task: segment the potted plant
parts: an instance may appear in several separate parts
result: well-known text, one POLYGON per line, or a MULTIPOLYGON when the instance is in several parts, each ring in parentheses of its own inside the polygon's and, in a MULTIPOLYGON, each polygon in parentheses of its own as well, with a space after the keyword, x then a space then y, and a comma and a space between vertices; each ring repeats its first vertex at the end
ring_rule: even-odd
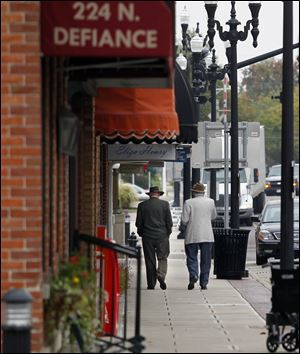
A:
MULTIPOLYGON (((53 345, 58 337, 62 337, 62 344, 55 347, 71 348, 77 340, 70 329, 75 323, 82 340, 81 344, 85 351, 90 347, 100 325, 99 321, 95 319, 97 293, 95 272, 88 268, 88 258, 78 255, 74 255, 66 262, 62 262, 59 266, 58 274, 53 277, 50 283, 50 298, 46 305, 46 332, 49 340, 53 345)), ((54 348, 55 353, 60 348, 54 348)))

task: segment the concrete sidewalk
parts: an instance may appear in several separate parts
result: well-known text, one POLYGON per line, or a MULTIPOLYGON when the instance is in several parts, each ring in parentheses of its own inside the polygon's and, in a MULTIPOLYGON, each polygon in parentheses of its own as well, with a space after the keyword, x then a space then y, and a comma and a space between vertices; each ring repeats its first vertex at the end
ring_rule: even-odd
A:
MULTIPOLYGON (((267 353, 266 344, 267 332, 265 322, 251 306, 227 280, 218 279, 211 273, 208 290, 200 291, 197 283, 194 290, 187 290, 188 276, 184 253, 184 240, 177 240, 178 231, 174 230, 171 239, 171 252, 168 273, 166 280, 168 290, 162 291, 157 283, 155 290, 147 290, 144 262, 142 259, 141 327, 141 334, 146 337, 144 353, 202 353, 206 352, 213 353, 241 352, 256 353, 267 353)), ((133 280, 128 294, 129 324, 128 322, 129 336, 133 334, 133 324, 135 299, 134 292, 135 281, 133 280)), ((285 352, 280 346, 277 352, 285 352)), ((242 278, 242 283, 248 280, 242 278)))

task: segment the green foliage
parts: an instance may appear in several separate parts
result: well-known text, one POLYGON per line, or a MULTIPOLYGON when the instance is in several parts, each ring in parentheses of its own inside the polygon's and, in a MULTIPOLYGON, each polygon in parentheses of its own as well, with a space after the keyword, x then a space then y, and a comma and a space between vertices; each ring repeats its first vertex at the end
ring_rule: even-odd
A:
POLYGON ((282 61, 277 60, 273 59, 269 59, 247 67, 242 71, 243 74, 242 85, 241 89, 247 92, 248 96, 253 99, 263 96, 270 95, 268 96, 280 94, 282 83, 282 61))
MULTIPOLYGON (((282 120, 282 105, 278 99, 272 99, 272 96, 278 96, 282 90, 282 61, 271 59, 250 66, 243 70, 243 77, 241 91, 239 97, 239 121, 256 121, 265 126, 266 163, 269 166, 280 163, 281 159, 281 142, 282 120)), ((299 87, 295 85, 294 92, 294 159, 299 162, 299 87)), ((295 80, 297 84, 299 75, 298 65, 296 62, 294 66, 295 80)))
POLYGON ((162 186, 162 181, 161 174, 154 173, 152 174, 151 175, 151 185, 154 186, 158 186, 161 190, 162 186))
POLYGON ((135 192, 134 191, 131 186, 124 184, 120 184, 119 189, 119 193, 120 207, 123 209, 129 209, 131 204, 138 201, 138 199, 135 192))
MULTIPOLYGON (((197 102, 198 107, 199 117, 199 121, 208 121, 209 119, 209 115, 211 111, 211 104, 208 100, 205 104, 198 104, 197 102)), ((209 100, 209 95, 207 93, 203 93, 202 96, 206 96, 209 100)))
POLYGON ((136 174, 135 177, 135 182, 136 184, 144 189, 148 189, 148 173, 145 173, 141 174, 136 174))
POLYGON ((74 317, 81 329, 85 344, 87 349, 91 344, 94 336, 100 324, 95 318, 96 302, 97 297, 95 272, 88 269, 88 259, 82 256, 76 255, 71 257, 68 262, 64 262, 59 265, 59 271, 57 275, 52 278, 50 285, 50 298, 46 305, 46 331, 50 344, 54 339, 54 335, 57 330, 61 330, 63 335, 63 347, 70 344, 74 343, 74 339, 70 334, 70 325, 74 317))
MULTIPOLYGON (((247 92, 248 96, 255 99, 262 96, 266 96, 279 95, 282 90, 282 60, 277 60, 273 58, 258 63, 245 68, 242 72, 243 75, 242 84, 240 88, 243 91, 247 92)), ((299 67, 298 62, 294 62, 294 80, 295 86, 299 81, 299 67)))
POLYGON ((130 267, 128 264, 124 264, 120 262, 119 264, 119 268, 120 294, 123 294, 125 291, 130 285, 132 279, 130 271, 130 267))
MULTIPOLYGON (((161 186, 162 180, 161 182, 162 175, 161 168, 159 167, 149 167, 149 171, 151 172, 151 185, 154 186, 154 185, 161 186)), ((149 177, 148 172, 144 172, 146 173, 136 173, 134 174, 135 178, 135 184, 146 190, 148 189, 149 177)), ((122 181, 125 183, 132 183, 132 174, 126 173, 122 173, 122 181)))

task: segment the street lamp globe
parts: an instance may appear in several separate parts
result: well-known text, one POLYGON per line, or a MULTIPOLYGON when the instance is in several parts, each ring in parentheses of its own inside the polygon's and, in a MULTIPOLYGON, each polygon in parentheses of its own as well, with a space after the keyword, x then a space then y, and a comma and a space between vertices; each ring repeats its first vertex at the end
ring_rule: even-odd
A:
POLYGON ((191 49, 193 53, 201 53, 201 52, 203 48, 203 38, 198 34, 196 34, 191 40, 191 49))
POLYGON ((186 8, 186 6, 184 6, 184 8, 181 13, 180 16, 180 23, 186 25, 188 25, 190 16, 189 16, 188 12, 186 8))
POLYGON ((181 52, 178 57, 176 59, 177 64, 178 64, 181 69, 182 70, 186 70, 187 68, 187 60, 183 54, 181 52))

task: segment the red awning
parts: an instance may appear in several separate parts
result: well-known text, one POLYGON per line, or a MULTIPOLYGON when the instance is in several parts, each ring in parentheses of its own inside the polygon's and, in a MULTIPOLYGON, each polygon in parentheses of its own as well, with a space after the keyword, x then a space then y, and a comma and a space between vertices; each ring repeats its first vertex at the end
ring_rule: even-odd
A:
POLYGON ((99 88, 99 93, 95 100, 95 124, 97 132, 108 142, 145 142, 149 143, 154 142, 171 142, 176 140, 176 137, 179 133, 179 128, 178 117, 175 108, 174 88, 99 88))

